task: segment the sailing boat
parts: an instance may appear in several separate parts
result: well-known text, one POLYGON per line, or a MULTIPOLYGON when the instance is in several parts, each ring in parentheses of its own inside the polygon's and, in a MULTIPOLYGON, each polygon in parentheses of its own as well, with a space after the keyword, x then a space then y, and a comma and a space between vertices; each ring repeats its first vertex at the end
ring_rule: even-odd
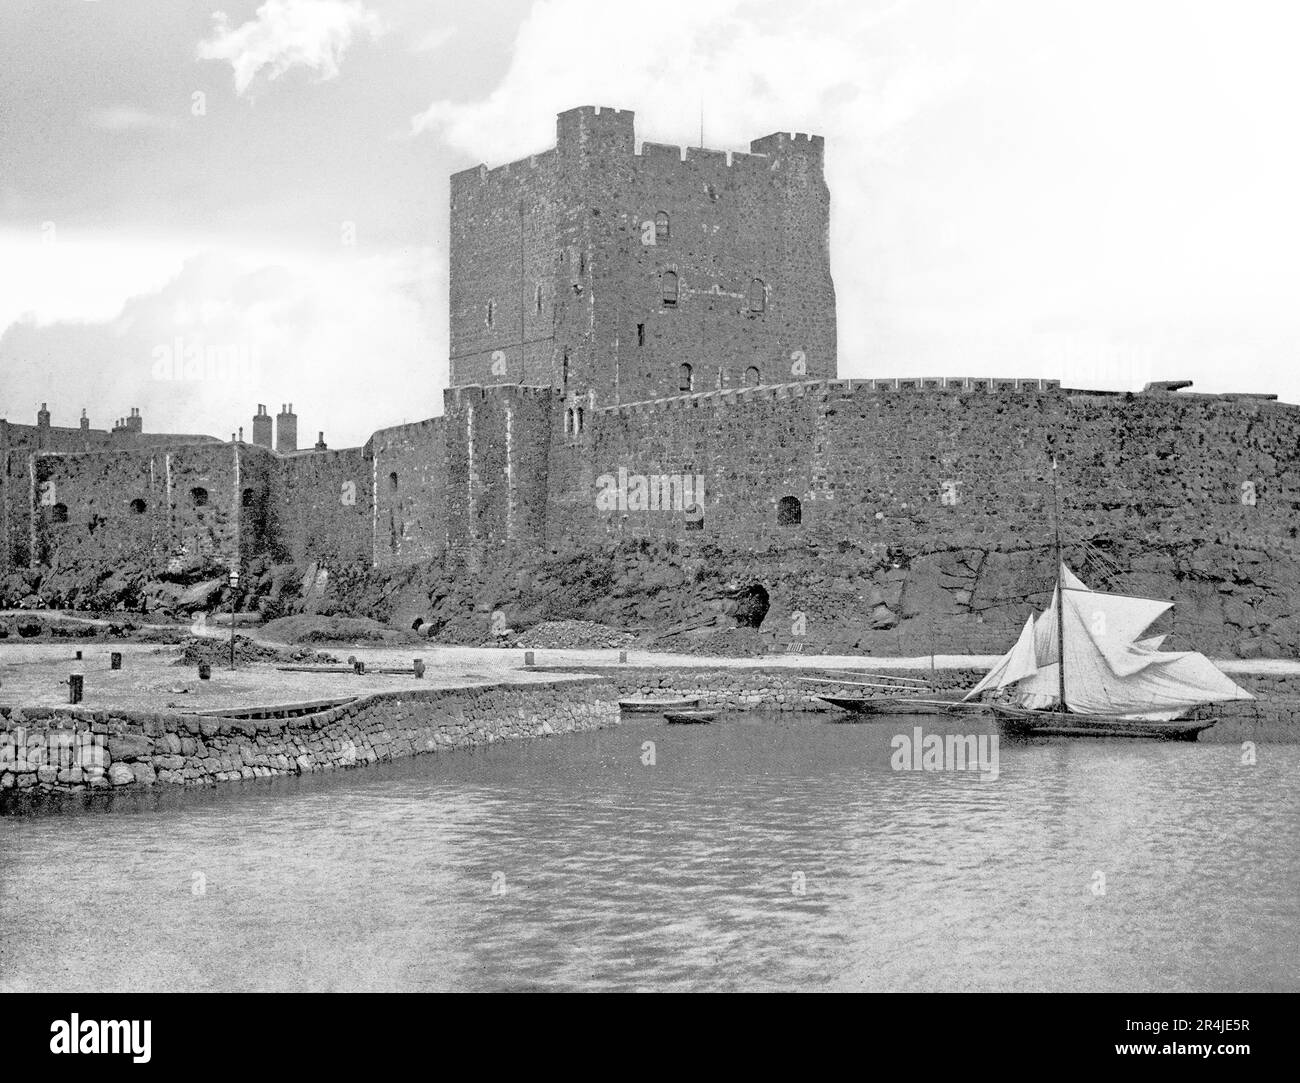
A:
POLYGON ((1056 536, 1056 584, 1048 610, 1028 617, 1016 644, 964 698, 964 702, 989 693, 996 695, 990 706, 1007 733, 1071 736, 1113 736, 1192 740, 1216 719, 1190 716, 1206 704, 1254 698, 1197 651, 1169 652, 1160 650, 1165 636, 1143 636, 1156 619, 1172 608, 1173 602, 1091 590, 1061 561, 1059 523, 1056 536))

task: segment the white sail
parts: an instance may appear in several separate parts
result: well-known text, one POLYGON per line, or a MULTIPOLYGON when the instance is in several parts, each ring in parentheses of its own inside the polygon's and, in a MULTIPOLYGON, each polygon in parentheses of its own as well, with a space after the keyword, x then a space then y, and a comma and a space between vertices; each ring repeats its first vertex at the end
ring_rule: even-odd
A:
MULTIPOLYGON (((1172 720, 1199 704, 1253 698, 1198 652, 1163 652, 1158 649, 1165 636, 1141 638, 1153 621, 1171 607, 1171 602, 1093 591, 1062 565, 1061 578, 1064 589, 1065 685, 1066 706, 1075 713, 1117 715, 1133 719, 1172 720)), ((1015 684, 1013 702, 1022 707, 1047 710, 1060 704, 1057 591, 1047 611, 1028 622, 1015 646, 971 694, 1015 684), (1027 663, 1030 622, 1033 626, 1033 665, 1027 663)))
POLYGON ((1198 652, 1164 652, 1140 645, 1137 640, 1150 624, 1147 614, 1167 611, 1171 603, 1068 589, 1065 593, 1065 702, 1073 712, 1085 714, 1110 714, 1138 718, 1173 718, 1199 704, 1253 698, 1198 652))
POLYGON ((1013 647, 965 697, 964 702, 973 699, 987 690, 1000 690, 1033 674, 1037 669, 1035 649, 1035 620, 1032 614, 1027 619, 1020 636, 1013 647))

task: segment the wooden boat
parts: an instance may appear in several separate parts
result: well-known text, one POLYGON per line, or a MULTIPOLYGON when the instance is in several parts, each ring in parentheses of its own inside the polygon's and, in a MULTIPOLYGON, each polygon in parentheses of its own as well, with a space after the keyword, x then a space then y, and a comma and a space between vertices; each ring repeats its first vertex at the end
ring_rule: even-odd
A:
POLYGON ((667 722, 674 724, 705 724, 713 722, 717 718, 718 712, 709 710, 665 710, 664 715, 667 722))
POLYGON ((1088 715, 1069 712, 1037 710, 992 704, 991 708, 1003 732, 1010 736, 1079 736, 1137 738, 1194 741, 1199 733, 1215 724, 1215 719, 1157 721, 1127 718, 1119 715, 1088 715))
MULTIPOLYGON (((1092 590, 1063 564, 1058 510, 1056 530, 1056 580, 1050 607, 1039 615, 1030 614, 1015 645, 965 697, 993 696, 989 704, 1005 734, 1019 736, 1109 737, 1192 740, 1216 721, 1205 709, 1210 704, 1254 698, 1197 651, 1161 651, 1164 636, 1144 637, 1156 619, 1171 609, 1173 602, 1092 590)), ((1054 506, 1058 505, 1053 459, 1054 506)))
POLYGON ((619 708, 626 713, 662 713, 668 710, 686 710, 698 707, 700 698, 668 698, 634 697, 618 701, 619 708))
POLYGON ((881 696, 870 696, 860 697, 819 695, 815 697, 830 705, 854 714, 887 714, 898 713, 899 705, 906 701, 897 697, 881 696))

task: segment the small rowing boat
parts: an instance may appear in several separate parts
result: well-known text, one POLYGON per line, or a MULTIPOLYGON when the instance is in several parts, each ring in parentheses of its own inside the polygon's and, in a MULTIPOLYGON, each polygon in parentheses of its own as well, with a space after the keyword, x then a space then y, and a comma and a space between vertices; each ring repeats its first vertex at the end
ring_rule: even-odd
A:
POLYGON ((717 717, 718 711, 702 710, 682 710, 678 711, 664 711, 664 717, 668 723, 677 724, 704 724, 713 722, 717 717))
POLYGON ((630 713, 662 713, 669 710, 688 710, 698 707, 700 698, 668 698, 634 697, 618 701, 618 705, 623 712, 630 713))
POLYGON ((964 705, 955 700, 939 699, 923 699, 915 697, 876 696, 858 697, 836 696, 818 696, 817 698, 842 710, 857 714, 885 715, 928 714, 926 715, 957 713, 975 706, 971 704, 964 705))

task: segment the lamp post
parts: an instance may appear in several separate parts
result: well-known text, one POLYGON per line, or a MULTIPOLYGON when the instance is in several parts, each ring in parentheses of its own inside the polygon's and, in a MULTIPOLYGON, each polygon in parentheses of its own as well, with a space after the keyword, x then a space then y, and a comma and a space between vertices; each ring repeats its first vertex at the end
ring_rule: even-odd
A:
POLYGON ((230 663, 229 668, 233 671, 235 667, 235 630, 236 608, 236 594, 239 584, 239 573, 237 569, 232 567, 229 573, 229 584, 231 591, 231 620, 230 643, 230 663))

